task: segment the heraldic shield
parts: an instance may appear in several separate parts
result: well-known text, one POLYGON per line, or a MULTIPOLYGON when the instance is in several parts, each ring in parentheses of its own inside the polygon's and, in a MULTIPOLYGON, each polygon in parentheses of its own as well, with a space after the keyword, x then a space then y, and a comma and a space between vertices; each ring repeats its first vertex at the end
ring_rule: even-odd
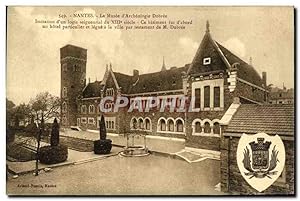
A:
POLYGON ((258 191, 261 192, 265 190, 273 184, 278 178, 281 174, 284 168, 285 162, 285 150, 284 145, 281 139, 278 135, 272 136, 268 135, 265 133, 258 133, 254 135, 243 134, 240 139, 237 149, 237 162, 240 172, 243 177, 249 184, 252 187, 258 191))

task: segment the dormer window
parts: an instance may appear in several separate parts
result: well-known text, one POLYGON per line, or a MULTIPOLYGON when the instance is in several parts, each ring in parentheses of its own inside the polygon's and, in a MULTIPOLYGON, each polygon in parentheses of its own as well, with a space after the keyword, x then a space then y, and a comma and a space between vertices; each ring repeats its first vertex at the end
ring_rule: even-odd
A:
POLYGON ((207 65, 211 64, 211 58, 209 57, 207 57, 203 59, 203 65, 207 65))

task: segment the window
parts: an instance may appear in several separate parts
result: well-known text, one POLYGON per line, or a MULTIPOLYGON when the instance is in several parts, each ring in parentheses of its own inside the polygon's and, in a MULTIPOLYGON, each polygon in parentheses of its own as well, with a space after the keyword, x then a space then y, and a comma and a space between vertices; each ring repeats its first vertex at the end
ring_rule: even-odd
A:
POLYGON ((95 112, 95 108, 94 105, 89 105, 89 113, 94 113, 95 112))
POLYGON ((164 119, 161 119, 160 122, 160 130, 162 131, 166 131, 166 123, 164 119))
POLYGON ((201 133, 202 132, 201 123, 200 122, 196 122, 195 127, 195 133, 201 133))
POLYGON ((88 118, 88 124, 94 124, 95 122, 94 118, 88 118))
POLYGON ((82 105, 81 108, 81 113, 85 114, 87 111, 86 105, 82 105))
POLYGON ((86 117, 82 117, 81 119, 81 123, 84 124, 88 123, 87 122, 87 118, 86 117))
POLYGON ((196 88, 195 91, 195 108, 200 108, 201 100, 201 89, 200 88, 196 88))
POLYGON ((214 87, 214 107, 220 107, 220 87, 214 87))
POLYGON ((62 95, 63 97, 67 97, 67 87, 63 87, 63 91, 62 95))
POLYGON ((209 122, 205 122, 204 127, 204 133, 211 133, 211 128, 209 122))
POLYGON ((62 124, 65 125, 67 124, 67 119, 65 115, 64 115, 62 119, 62 124))
POLYGON ((178 119, 176 122, 176 131, 179 132, 183 132, 183 124, 182 120, 178 119))
POLYGON ((132 127, 131 129, 137 129, 137 122, 136 118, 134 118, 133 117, 132 122, 131 128, 132 127))
POLYGON ((62 66, 64 72, 68 71, 67 70, 67 63, 64 63, 62 66))
POLYGON ((114 89, 112 88, 108 88, 106 91, 106 96, 113 96, 114 94, 114 89))
POLYGON ((173 120, 168 120, 168 131, 172 131, 173 133, 174 129, 174 124, 173 120))
POLYGON ((150 124, 150 120, 149 119, 145 119, 146 130, 150 130, 150 126, 151 128, 150 124))
POLYGON ((213 133, 216 134, 220 134, 220 124, 217 122, 216 121, 213 125, 213 133))
POLYGON ((78 72, 82 71, 81 70, 80 66, 77 64, 76 63, 73 67, 73 71, 78 72))
POLYGON ((210 86, 205 86, 204 89, 204 107, 210 107, 210 86))
POLYGON ((203 65, 207 65, 211 64, 211 58, 209 57, 207 57, 203 59, 203 65))
POLYGON ((143 119, 139 119, 138 129, 139 127, 139 129, 143 129, 144 127, 143 123, 143 119))
POLYGON ((65 102, 63 102, 62 107, 62 111, 63 113, 67 112, 67 103, 65 102))
POLYGON ((115 121, 115 117, 105 117, 106 121, 106 128, 112 130, 113 130, 117 127, 114 126, 116 126, 115 121))

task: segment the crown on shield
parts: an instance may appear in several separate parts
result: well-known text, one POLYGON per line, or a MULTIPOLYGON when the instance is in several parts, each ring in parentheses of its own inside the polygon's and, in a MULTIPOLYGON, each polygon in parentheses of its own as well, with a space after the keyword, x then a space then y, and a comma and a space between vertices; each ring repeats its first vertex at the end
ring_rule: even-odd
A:
POLYGON ((265 139, 263 138, 257 138, 257 143, 253 141, 253 142, 250 143, 250 144, 252 151, 259 151, 257 150, 264 151, 268 151, 271 143, 272 142, 268 141, 264 142, 265 139))

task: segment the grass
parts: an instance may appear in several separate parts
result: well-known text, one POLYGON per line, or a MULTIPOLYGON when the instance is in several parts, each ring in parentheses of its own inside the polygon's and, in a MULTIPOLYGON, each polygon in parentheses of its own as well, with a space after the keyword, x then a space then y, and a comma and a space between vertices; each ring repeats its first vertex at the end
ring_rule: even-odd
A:
POLYGON ((12 160, 20 162, 24 162, 32 160, 35 160, 36 156, 36 154, 35 152, 24 147, 17 143, 11 143, 7 145, 7 156, 8 156, 13 159, 12 160))

